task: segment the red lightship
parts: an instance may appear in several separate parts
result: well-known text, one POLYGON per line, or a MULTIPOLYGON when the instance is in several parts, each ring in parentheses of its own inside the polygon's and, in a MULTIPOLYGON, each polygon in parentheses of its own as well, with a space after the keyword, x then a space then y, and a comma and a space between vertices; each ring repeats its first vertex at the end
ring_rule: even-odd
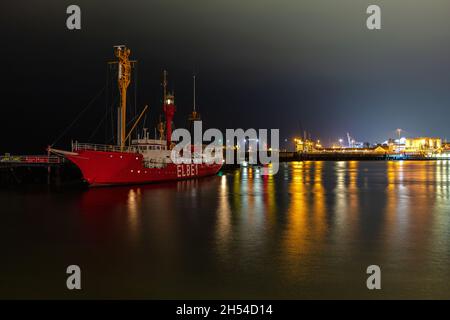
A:
POLYGON ((174 95, 166 93, 166 73, 164 73, 164 102, 163 109, 166 120, 165 130, 162 122, 158 127, 161 139, 150 139, 147 130, 143 137, 129 141, 131 134, 147 109, 147 105, 127 135, 126 133, 126 98, 127 88, 130 82, 131 68, 131 61, 129 60, 130 50, 123 46, 117 46, 114 51, 118 61, 118 81, 121 99, 117 114, 118 116, 117 127, 118 145, 105 145, 81 143, 76 142, 72 144, 72 151, 67 151, 49 148, 50 152, 63 156, 74 163, 81 170, 84 180, 92 186, 131 184, 139 184, 168 181, 172 181, 210 176, 216 174, 222 166, 222 162, 214 159, 204 159, 201 163, 183 164, 174 164, 170 158, 172 146, 171 135, 171 123, 176 110, 174 99, 174 95))

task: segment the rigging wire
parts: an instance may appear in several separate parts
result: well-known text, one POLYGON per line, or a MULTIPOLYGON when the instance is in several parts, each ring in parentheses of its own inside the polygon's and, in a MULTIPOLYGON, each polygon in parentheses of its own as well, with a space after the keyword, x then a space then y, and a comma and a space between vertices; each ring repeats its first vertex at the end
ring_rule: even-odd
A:
MULTIPOLYGON (((109 64, 106 64, 106 84, 105 101, 105 107, 106 115, 108 115, 109 111, 108 99, 109 97, 109 64)), ((106 123, 105 128, 105 134, 104 138, 106 141, 107 137, 108 127, 106 123)))
POLYGON ((138 65, 136 61, 134 68, 135 69, 134 76, 134 110, 135 116, 137 113, 137 85, 138 77, 137 79, 138 65))
POLYGON ((102 118, 96 127, 91 134, 87 140, 90 141, 91 141, 91 140, 95 135, 102 125, 105 120, 109 116, 110 112, 109 112, 110 110, 109 109, 102 118))
MULTIPOLYGON (((126 123, 126 127, 127 127, 134 122, 135 122, 135 121, 138 117, 138 115, 137 115, 134 117, 126 123)), ((109 139, 106 143, 109 144, 109 142, 110 142, 114 139, 114 135, 113 137, 109 139)))
MULTIPOLYGON (((115 142, 114 125, 114 119, 113 115, 114 111, 114 107, 118 98, 118 94, 110 106, 108 102, 113 100, 114 82, 111 76, 112 66, 108 64, 106 72, 106 82, 104 86, 89 102, 77 115, 74 119, 62 132, 55 140, 51 145, 52 147, 65 136, 68 132, 78 121, 93 104, 96 99, 105 91, 105 107, 106 111, 100 122, 94 130, 90 136, 88 140, 90 140, 97 132, 105 121, 111 114, 111 138, 107 141, 111 141, 115 142)), ((137 72, 137 65, 135 66, 136 71, 134 74, 134 113, 133 118, 125 125, 127 126, 137 119, 137 79, 138 81, 137 72)), ((105 141, 107 138, 108 125, 106 123, 105 128, 105 141)))
POLYGON ((88 109, 92 106, 94 101, 102 94, 106 87, 106 84, 94 97, 94 98, 90 100, 90 101, 86 106, 75 118, 70 124, 70 125, 66 127, 63 131, 58 137, 51 145, 52 148, 61 138, 67 134, 67 133, 75 124, 88 109))
MULTIPOLYGON (((115 104, 115 102, 113 102, 110 107, 111 121, 111 138, 107 141, 113 141, 113 143, 114 145, 116 141, 115 140, 116 137, 114 129, 115 126, 114 121, 114 114, 115 108, 114 110, 115 104)), ((111 84, 111 90, 110 97, 110 101, 113 101, 114 84, 113 77, 111 76, 109 76, 109 80, 111 84)), ((109 71, 111 72, 112 69, 114 65, 109 64, 109 71)))
MULTIPOLYGON (((101 127, 101 126, 112 112, 113 112, 113 108, 107 108, 107 109, 104 116, 102 118, 99 123, 93 131, 89 137, 88 140, 89 141, 94 137, 97 132, 101 127)), ((120 94, 117 94, 113 103, 113 105, 117 102, 119 95, 120 94)), ((107 138, 105 135, 105 142, 107 138)), ((107 124, 104 126, 107 127, 107 124)))

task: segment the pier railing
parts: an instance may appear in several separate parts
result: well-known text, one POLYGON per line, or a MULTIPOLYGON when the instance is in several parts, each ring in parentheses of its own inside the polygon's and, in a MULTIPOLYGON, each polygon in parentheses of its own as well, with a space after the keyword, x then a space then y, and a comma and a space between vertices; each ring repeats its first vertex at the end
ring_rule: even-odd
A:
POLYGON ((57 156, 35 155, 6 155, 4 156, 0 156, 0 163, 3 164, 58 164, 63 162, 65 160, 62 158, 57 156))
POLYGON ((93 151, 114 152, 129 152, 133 153, 137 152, 137 148, 134 146, 126 146, 122 148, 122 147, 115 145, 92 144, 86 143, 81 143, 75 142, 73 143, 72 144, 72 151, 76 151, 87 150, 93 151))

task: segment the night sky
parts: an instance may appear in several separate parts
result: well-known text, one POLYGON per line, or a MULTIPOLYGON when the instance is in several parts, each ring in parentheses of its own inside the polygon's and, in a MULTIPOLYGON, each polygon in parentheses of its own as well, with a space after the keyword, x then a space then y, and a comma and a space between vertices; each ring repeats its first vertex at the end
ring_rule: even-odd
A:
MULTIPOLYGON (((326 144, 344 137, 347 131, 358 141, 381 142, 395 135, 395 129, 402 128, 407 136, 430 135, 450 139, 450 1, 424 0, 367 1, 357 0, 245 0, 198 0, 56 1, 2 1, 0 15, 2 77, 0 119, 0 153, 43 153, 45 146, 53 142, 95 95, 104 87, 106 80, 106 61, 113 59, 112 45, 124 44, 131 48, 133 58, 138 60, 137 106, 150 105, 150 113, 146 120, 152 131, 161 110, 161 73, 164 67, 168 70, 170 87, 175 90, 178 111, 175 117, 175 127, 185 127, 187 115, 192 107, 192 74, 197 73, 198 105, 206 127, 229 128, 280 128, 282 140, 291 139, 305 129, 326 144), (382 30, 370 32, 366 27, 366 9, 369 4, 379 4, 382 10, 382 30), (82 30, 72 32, 66 28, 66 7, 71 4, 80 5, 82 12, 82 30)), ((71 139, 102 143, 111 136, 110 129, 102 127, 92 134, 106 112, 106 99, 103 94, 80 120, 55 146, 66 147, 71 139)), ((130 92, 133 102, 134 90, 131 85, 130 92)))

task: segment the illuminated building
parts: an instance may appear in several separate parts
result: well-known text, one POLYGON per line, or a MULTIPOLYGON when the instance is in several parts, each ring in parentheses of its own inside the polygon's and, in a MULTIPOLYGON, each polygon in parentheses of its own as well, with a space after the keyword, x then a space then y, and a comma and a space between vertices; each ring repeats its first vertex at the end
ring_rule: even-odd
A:
POLYGON ((320 139, 315 142, 309 139, 304 139, 296 138, 294 139, 295 147, 295 151, 299 153, 305 153, 321 151, 323 148, 320 142, 320 139))
POLYGON ((337 153, 360 153, 379 154, 383 154, 390 153, 390 150, 388 146, 382 145, 376 145, 378 146, 370 147, 351 147, 353 148, 345 147, 341 147, 333 146, 330 148, 323 148, 320 152, 337 153))
POLYGON ((378 157, 381 155, 418 156, 435 157, 450 157, 450 144, 440 138, 434 137, 419 137, 407 138, 399 136, 398 140, 391 138, 380 144, 370 146, 370 143, 361 144, 357 143, 349 137, 349 146, 344 145, 343 139, 340 139, 329 147, 324 147, 318 140, 295 138, 294 140, 296 153, 301 154, 334 154, 335 156, 347 154, 351 154, 360 156, 371 155, 378 157))
POLYGON ((442 147, 441 147, 443 151, 450 152, 450 143, 446 142, 443 142, 442 145, 442 147))
POLYGON ((385 145, 389 146, 389 148, 390 152, 395 153, 401 153, 405 151, 406 145, 406 139, 405 137, 401 137, 397 139, 390 138, 382 144, 385 145))
POLYGON ((442 145, 442 141, 441 138, 423 137, 418 137, 414 138, 406 138, 405 145, 405 152, 435 152, 441 149, 442 145))

